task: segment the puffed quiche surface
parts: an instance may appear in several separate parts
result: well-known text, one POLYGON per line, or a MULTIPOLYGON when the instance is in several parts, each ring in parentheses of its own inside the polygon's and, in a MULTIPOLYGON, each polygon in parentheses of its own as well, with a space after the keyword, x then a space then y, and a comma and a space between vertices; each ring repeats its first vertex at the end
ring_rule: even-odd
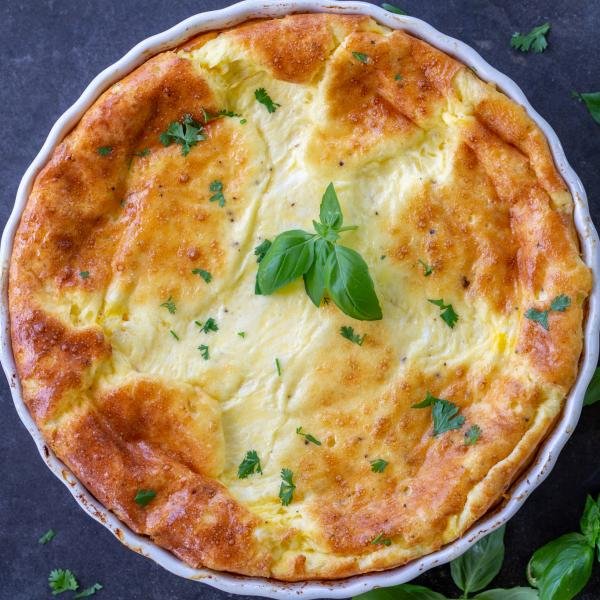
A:
POLYGON ((393 567, 424 555, 457 538, 501 499, 554 424, 577 374, 590 273, 581 260, 572 218, 573 200, 556 169, 544 135, 521 108, 458 61, 402 31, 392 31, 365 17, 299 14, 202 35, 175 49, 155 56, 103 93, 57 148, 36 179, 16 235, 10 267, 9 297, 12 341, 25 401, 50 447, 100 502, 129 526, 194 566, 292 581, 340 577, 393 567), (343 243, 360 252, 368 265, 383 312, 381 321, 352 320, 329 301, 315 308, 299 280, 269 296, 255 295, 256 246, 287 229, 311 229, 328 183, 334 183, 346 221, 359 227, 344 234, 343 243), (464 425, 434 435, 431 408, 411 408, 429 395, 455 405, 464 425), (161 144, 161 134, 190 114, 205 135, 184 154, 182 144, 161 144), (238 478, 238 467, 250 450, 255 450, 262 471, 238 478), (292 471, 294 490, 288 506, 279 497, 282 468, 292 471), (431 298, 451 305, 459 319, 450 327, 431 298), (263 88, 273 102, 272 111, 255 94, 263 88), (339 334, 351 325, 361 344, 339 334), (474 424, 480 430, 474 442, 467 434, 474 424), (139 503, 140 489, 155 494, 139 503), (547 325, 528 315, 545 313, 547 325), (384 470, 374 469, 373 461, 386 461, 384 470), (559 297, 563 309, 548 308, 559 297))

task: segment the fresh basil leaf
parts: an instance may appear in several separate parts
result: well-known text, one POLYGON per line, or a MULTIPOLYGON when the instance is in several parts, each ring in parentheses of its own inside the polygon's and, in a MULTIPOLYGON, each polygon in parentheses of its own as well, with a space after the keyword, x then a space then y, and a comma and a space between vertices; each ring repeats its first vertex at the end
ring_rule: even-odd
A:
POLYGON ((509 589, 496 589, 488 590, 477 595, 471 600, 538 600, 539 598, 538 592, 534 589, 526 587, 517 587, 509 589))
POLYGON ((527 575, 530 584, 539 589, 539 600, 571 600, 585 587, 591 575, 594 556, 594 549, 590 547, 584 535, 577 533, 570 533, 555 539, 536 551, 528 564, 527 575))
POLYGON ((595 500, 588 495, 586 501, 584 512, 581 518, 580 524, 581 530, 589 544, 593 549, 599 541, 600 529, 600 508, 595 500))
POLYGON ((600 400, 600 368, 597 367, 588 386, 584 399, 584 405, 588 406, 594 404, 600 400))
POLYGON ((333 183, 329 183, 323 196, 320 208, 320 220, 322 224, 337 229, 341 228, 343 223, 343 216, 337 195, 333 183))
POLYGON ((366 593, 354 597, 353 600, 446 600, 444 596, 425 587, 411 584, 403 584, 393 587, 376 589, 366 593))
POLYGON ((368 266, 362 257, 356 251, 336 244, 330 254, 327 263, 327 275, 326 286, 333 301, 344 313, 358 320, 382 320, 382 311, 374 289, 374 285, 368 271, 368 266))
POLYGON ((504 557, 504 525, 476 543, 464 554, 451 562, 451 575, 456 585, 465 592, 465 595, 482 590, 494 579, 500 570, 504 557))
POLYGON ((312 265, 314 258, 314 235, 301 230, 289 230, 277 236, 259 264, 257 279, 258 286, 262 294, 268 295, 306 273, 312 265))
POLYGON ((381 7, 386 10, 393 13, 403 15, 407 15, 407 13, 403 10, 396 6, 388 3, 382 3, 381 7))
POLYGON ((595 92, 583 93, 573 92, 574 97, 584 102, 588 110, 594 121, 600 125, 600 92, 595 92))
POLYGON ((323 239, 319 239, 315 241, 314 254, 314 259, 312 265, 303 276, 306 292, 315 306, 319 307, 324 296, 326 280, 326 266, 328 257, 331 251, 331 245, 323 239))

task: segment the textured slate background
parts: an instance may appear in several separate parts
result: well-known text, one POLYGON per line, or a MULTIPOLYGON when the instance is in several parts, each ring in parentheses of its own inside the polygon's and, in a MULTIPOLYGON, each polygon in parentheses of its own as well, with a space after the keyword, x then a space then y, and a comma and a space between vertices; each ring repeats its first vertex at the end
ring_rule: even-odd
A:
MULTIPOLYGON (((41 146, 53 123, 76 99, 91 79, 141 40, 203 10, 225 6, 227 2, 215 0, 21 0, 0 2, 0 43, 2 47, 0 98, 2 130, 0 137, 0 218, 4 223, 12 207, 19 179, 41 146)), ((116 600, 222 599, 229 596, 200 584, 180 579, 122 546, 108 531, 85 515, 59 481, 48 471, 14 410, 6 382, 0 382, 0 599, 35 600, 51 597, 46 580, 51 568, 71 568, 85 586, 99 580, 106 587, 96 597, 116 600), (40 547, 36 539, 51 526, 58 532, 54 542, 40 547)), ((556 130, 570 161, 584 182, 597 224, 600 216, 600 127, 594 123, 581 104, 571 99, 570 90, 600 91, 600 64, 597 41, 600 28, 600 0, 429 0, 398 0, 405 10, 477 49, 490 63, 518 82, 532 103, 556 130), (547 19, 553 24, 549 49, 542 55, 520 55, 509 48, 510 33, 527 30, 547 19)), ((585 409, 579 426, 551 475, 508 526, 506 560, 495 586, 525 585, 525 566, 532 552, 546 541, 576 528, 586 492, 600 492, 600 464, 597 459, 600 442, 600 405, 585 409)), ((452 597, 458 595, 445 566, 426 574, 418 581, 452 597)), ((600 565, 580 599, 589 600, 600 598, 600 565)))

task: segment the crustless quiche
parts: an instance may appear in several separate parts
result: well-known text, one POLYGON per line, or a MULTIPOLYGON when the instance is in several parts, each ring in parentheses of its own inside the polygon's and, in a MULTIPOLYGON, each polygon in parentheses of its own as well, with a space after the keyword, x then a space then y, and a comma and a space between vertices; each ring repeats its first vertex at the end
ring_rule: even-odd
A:
POLYGON ((99 501, 130 526, 191 565, 285 580, 337 578, 400 565, 452 542, 501 499, 556 421, 578 370, 585 305, 592 277, 582 261, 572 219, 573 201, 555 166, 544 136, 523 109, 456 60, 404 32, 390 30, 365 17, 301 14, 208 33, 152 58, 105 92, 59 145, 35 181, 14 242, 9 291, 12 341, 25 401, 48 444, 99 501))

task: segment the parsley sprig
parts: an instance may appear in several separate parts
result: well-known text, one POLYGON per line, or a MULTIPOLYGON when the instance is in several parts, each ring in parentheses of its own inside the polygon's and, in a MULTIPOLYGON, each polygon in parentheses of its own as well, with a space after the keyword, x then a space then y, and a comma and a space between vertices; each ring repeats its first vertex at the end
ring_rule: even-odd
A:
POLYGON ((212 274, 209 272, 205 270, 200 268, 197 268, 192 270, 192 274, 195 274, 200 276, 206 283, 210 283, 212 279, 212 274))
POLYGON ((281 477, 282 481, 280 487, 279 493, 279 497, 283 506, 287 506, 291 503, 296 486, 293 482, 293 472, 287 468, 283 468, 281 471, 281 477))
POLYGON ((312 302, 319 307, 326 293, 343 312, 353 318, 360 320, 378 320, 382 318, 382 312, 366 262, 356 251, 336 243, 342 232, 355 229, 355 225, 343 227, 343 216, 334 186, 330 182, 323 196, 320 208, 320 222, 314 221, 315 234, 300 230, 289 230, 277 236, 260 259, 255 288, 257 294, 269 295, 298 278, 303 277, 306 291, 312 302))
POLYGON ((274 102, 269 95, 265 88, 260 88, 255 91, 255 97, 258 102, 264 105, 269 113, 274 113, 278 109, 276 108, 281 107, 281 104, 274 102))
POLYGON ((167 130, 160 135, 160 141, 166 148, 173 143, 178 143, 181 147, 181 153, 184 157, 190 152, 191 148, 199 142, 207 139, 202 125, 196 121, 190 114, 186 114, 181 121, 173 121, 169 126, 167 130))
POLYGON ((251 475, 256 473, 262 475, 262 469, 259 456, 255 450, 248 450, 244 458, 238 467, 238 478, 242 479, 246 478, 251 475))
POLYGON ((370 463, 372 472, 378 473, 382 473, 385 469, 389 463, 385 460, 380 458, 370 461, 370 463))
POLYGON ((217 202, 220 207, 224 207, 226 202, 225 197, 223 193, 223 184, 220 180, 215 180, 210 183, 209 189, 213 194, 209 199, 210 202, 217 202))
POLYGON ((49 573, 48 582, 53 595, 57 595, 67 591, 74 591, 78 589, 79 585, 74 574, 68 569, 54 569, 49 573))
POLYGON ((448 431, 453 430, 460 429, 463 425, 465 421, 465 417, 459 414, 459 407, 448 400, 437 398, 427 392, 426 397, 422 402, 412 405, 412 408, 420 409, 432 406, 433 430, 433 435, 437 436, 448 431))
POLYGON ((392 544, 392 540, 389 538, 384 537, 384 533, 379 533, 371 542, 372 545, 382 545, 388 547, 392 544))
POLYGON ((340 335, 345 338, 361 347, 367 334, 361 336, 355 333, 353 327, 349 326, 342 326, 340 329, 340 335))
POLYGON ((528 309, 525 313, 525 317, 530 320, 536 322, 540 325, 547 331, 549 330, 549 323, 548 318, 550 312, 564 312, 571 305, 571 300, 569 296, 562 294, 555 297, 551 302, 549 309, 544 310, 540 310, 533 308, 528 309))
POLYGON ((522 52, 528 52, 541 53, 547 48, 548 44, 546 37, 551 28, 550 23, 545 23, 534 28, 528 33, 524 35, 515 32, 511 38, 511 47, 522 52))
POLYGON ((55 536, 56 535, 53 529, 50 529, 46 532, 39 538, 38 543, 42 545, 44 545, 50 542, 55 536))
POLYGON ((160 304, 160 306, 166 308, 170 314, 175 314, 176 312, 176 305, 171 296, 169 296, 168 300, 160 304))
POLYGON ((199 321, 195 321, 195 324, 199 327, 201 332, 208 334, 209 333, 218 331, 219 327, 214 318, 210 317, 203 323, 199 321))

